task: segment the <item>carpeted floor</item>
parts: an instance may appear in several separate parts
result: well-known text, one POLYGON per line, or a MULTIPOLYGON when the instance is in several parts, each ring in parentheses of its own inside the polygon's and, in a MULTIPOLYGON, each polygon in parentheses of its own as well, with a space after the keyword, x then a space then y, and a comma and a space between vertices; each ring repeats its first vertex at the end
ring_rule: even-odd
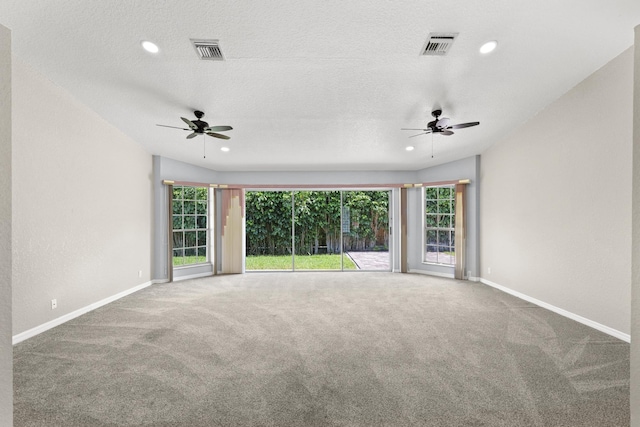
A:
POLYGON ((629 344, 483 285, 417 275, 382 273, 253 273, 155 285, 14 346, 15 426, 487 426, 629 426, 629 344))

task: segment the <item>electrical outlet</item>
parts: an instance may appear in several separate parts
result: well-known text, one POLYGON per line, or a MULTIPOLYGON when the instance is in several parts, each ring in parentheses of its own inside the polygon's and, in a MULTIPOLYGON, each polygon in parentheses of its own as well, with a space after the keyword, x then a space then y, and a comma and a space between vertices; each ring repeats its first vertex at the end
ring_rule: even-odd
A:
POLYGON ((52 310, 57 308, 57 299, 52 299, 51 302, 51 308, 52 310))
POLYGON ((488 274, 491 274, 491 267, 488 267, 488 274))

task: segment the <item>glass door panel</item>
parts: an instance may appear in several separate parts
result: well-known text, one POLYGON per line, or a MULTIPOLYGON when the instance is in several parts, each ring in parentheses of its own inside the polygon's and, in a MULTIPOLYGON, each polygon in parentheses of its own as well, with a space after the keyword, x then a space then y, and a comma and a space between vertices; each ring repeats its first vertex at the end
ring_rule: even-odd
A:
POLYGON ((342 270, 340 231, 341 211, 341 196, 340 191, 295 191, 294 196, 294 245, 295 249, 294 270, 342 270))
POLYGON ((389 244, 389 209, 390 191, 343 191, 343 205, 342 228, 344 251, 344 269, 353 269, 373 271, 378 270, 391 271, 389 244))
POLYGON ((292 270, 292 191, 247 191, 245 195, 246 235, 246 252, 245 267, 246 271, 257 270, 292 270))

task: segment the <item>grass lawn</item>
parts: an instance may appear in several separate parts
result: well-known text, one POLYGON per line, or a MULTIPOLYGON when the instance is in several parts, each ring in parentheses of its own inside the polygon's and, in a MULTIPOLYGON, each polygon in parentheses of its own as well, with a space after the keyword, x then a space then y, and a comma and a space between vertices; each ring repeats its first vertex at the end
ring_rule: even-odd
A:
POLYGON ((173 264, 174 266, 178 266, 194 264, 205 263, 206 261, 206 257, 204 256, 187 256, 185 257, 174 257, 173 260, 173 264))
MULTIPOLYGON (((295 270, 341 270, 341 255, 337 254, 322 254, 320 255, 295 255, 295 270)), ((246 270, 292 270, 292 262, 290 254, 283 256, 246 256, 246 270)), ((356 267, 349 257, 344 256, 344 268, 354 270, 356 267)))

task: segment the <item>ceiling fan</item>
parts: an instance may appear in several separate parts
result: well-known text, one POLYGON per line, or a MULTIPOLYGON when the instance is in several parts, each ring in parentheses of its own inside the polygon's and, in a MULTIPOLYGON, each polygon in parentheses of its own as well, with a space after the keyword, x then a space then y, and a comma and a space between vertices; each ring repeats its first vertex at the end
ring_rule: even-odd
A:
POLYGON ((216 132, 227 131, 234 129, 230 126, 210 126, 207 122, 200 120, 205 114, 201 111, 197 110, 193 112, 197 119, 193 121, 183 117, 180 118, 190 127, 186 128, 157 124, 159 126, 180 129, 189 131, 193 131, 185 138, 190 139, 202 134, 208 135, 212 137, 228 140, 231 137, 216 132))
POLYGON ((454 134, 453 129, 460 129, 475 126, 481 124, 478 122, 472 122, 459 124, 449 125, 450 119, 445 117, 440 118, 443 110, 437 109, 431 113, 435 119, 427 124, 427 128, 423 129, 403 128, 400 130, 417 130, 423 132, 409 137, 413 137, 431 133, 432 134, 439 134, 449 136, 454 134))

